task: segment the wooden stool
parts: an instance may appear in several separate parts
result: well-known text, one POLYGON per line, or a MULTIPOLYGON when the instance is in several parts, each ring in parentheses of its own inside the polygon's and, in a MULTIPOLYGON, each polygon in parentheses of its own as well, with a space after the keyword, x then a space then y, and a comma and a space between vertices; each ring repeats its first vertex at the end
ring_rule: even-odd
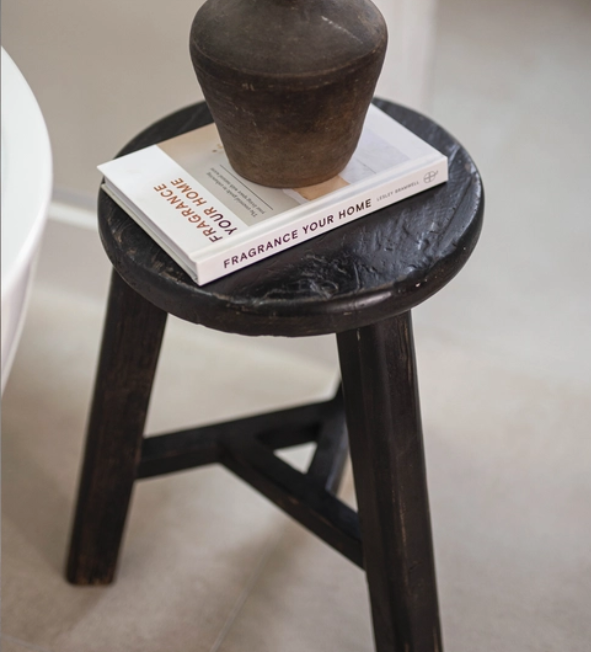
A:
MULTIPOLYGON (((99 198, 99 222, 102 241, 114 269, 67 569, 68 580, 77 584, 107 584, 113 580, 131 493, 136 480, 216 462, 227 467, 367 573, 377 652, 434 652, 442 649, 410 309, 434 294, 458 272, 473 251, 481 229, 484 201, 480 176, 466 151, 447 133, 424 116, 380 100, 376 104, 449 157, 449 182, 306 242, 203 287, 198 286, 102 191, 99 198), (329 402, 144 439, 144 423, 167 314, 219 330, 247 335, 302 336, 336 333, 344 391, 329 402), (272 453, 276 449, 314 441, 318 446, 307 473, 300 473, 272 453), (335 497, 347 452, 347 429, 358 503, 358 514, 335 497)), ((207 107, 201 103, 177 112, 140 133, 121 153, 127 153, 212 122, 207 107)))

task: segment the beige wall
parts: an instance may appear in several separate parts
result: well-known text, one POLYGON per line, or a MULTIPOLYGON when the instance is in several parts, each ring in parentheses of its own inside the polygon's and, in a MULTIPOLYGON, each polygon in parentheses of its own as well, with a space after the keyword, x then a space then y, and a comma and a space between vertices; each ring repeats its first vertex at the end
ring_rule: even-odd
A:
MULTIPOLYGON (((54 151, 56 196, 65 201, 93 203, 100 177, 95 166, 109 159, 134 134, 163 115, 202 98, 188 55, 188 34, 192 19, 202 1, 198 0, 139 1, 97 0, 2 0, 2 41, 35 92, 47 122, 54 151)), ((376 0, 389 23, 390 41, 387 60, 378 88, 378 94, 419 108, 425 102, 436 0, 376 0)))

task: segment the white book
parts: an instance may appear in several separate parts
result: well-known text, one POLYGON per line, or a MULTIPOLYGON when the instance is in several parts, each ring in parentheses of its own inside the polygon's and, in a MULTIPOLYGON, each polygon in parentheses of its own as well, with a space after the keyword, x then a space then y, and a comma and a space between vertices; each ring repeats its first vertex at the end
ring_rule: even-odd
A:
POLYGON ((241 177, 231 168, 214 123, 113 160, 98 167, 105 177, 104 190, 200 285, 207 283, 316 236, 446 181, 448 177, 448 162, 446 157, 375 106, 371 104, 359 143, 351 160, 340 174, 324 183, 304 188, 282 189, 264 187, 241 177))

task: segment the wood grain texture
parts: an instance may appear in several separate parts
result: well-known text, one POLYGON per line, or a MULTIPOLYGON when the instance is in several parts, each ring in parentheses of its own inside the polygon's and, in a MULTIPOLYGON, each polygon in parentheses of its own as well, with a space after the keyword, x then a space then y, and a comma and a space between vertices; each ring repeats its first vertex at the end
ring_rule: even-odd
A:
POLYGON ((141 459, 138 469, 138 478, 145 478, 222 461, 223 453, 222 439, 247 438, 257 437, 270 451, 315 441, 319 437, 319 430, 327 419, 332 419, 335 412, 342 415, 342 401, 340 401, 340 411, 334 409, 336 403, 334 399, 326 402, 310 404, 230 421, 192 428, 177 432, 156 435, 144 439, 141 459))
MULTIPOLYGON (((441 652, 442 646, 410 309, 437 292, 462 268, 475 247, 481 229, 484 204, 483 186, 472 160, 458 142, 426 117, 390 103, 377 102, 384 110, 450 157, 449 182, 365 217, 200 288, 102 191, 99 198, 99 224, 102 241, 115 269, 86 450, 67 577, 75 583, 106 583, 112 579, 134 480, 217 462, 229 469, 334 548, 367 571, 377 652, 441 652), (302 336, 336 332, 344 390, 330 401, 142 440, 142 430, 167 313, 220 330, 248 335, 302 336), (299 472, 273 454, 276 449, 311 441, 319 444, 307 473, 299 472), (348 430, 359 510, 357 514, 335 496, 347 454, 348 430)), ((181 110, 142 132, 122 150, 122 154, 192 130, 212 120, 204 103, 181 110)))
MULTIPOLYGON (((416 306, 443 287, 463 266, 475 246, 481 229, 484 204, 484 194, 479 174, 469 155, 455 139, 432 121, 412 111, 390 103, 377 101, 377 105, 450 158, 450 179, 447 183, 383 209, 204 286, 198 286, 102 191, 99 197, 99 227, 104 246, 114 266, 133 288, 160 308, 183 319, 224 331, 253 335, 302 336, 349 330, 373 323, 416 306)), ((201 103, 182 110, 160 121, 133 139, 120 153, 127 153, 212 122, 206 104, 201 103)))
POLYGON ((376 652, 438 652, 442 650, 434 560, 413 341, 410 316, 408 312, 374 325, 339 334, 338 342, 350 444, 364 554, 364 561, 371 602, 376 652))
POLYGON ((362 565, 362 551, 357 516, 354 511, 335 496, 342 477, 348 450, 342 396, 340 391, 335 398, 328 401, 162 435, 154 436, 144 439, 141 460, 138 467, 137 478, 142 479, 217 462, 225 466, 265 496, 284 511, 357 565, 362 565), (274 454, 275 450, 309 442, 317 442, 317 450, 307 472, 298 471, 274 454))
POLYGON ((106 584, 113 581, 129 504, 140 458, 147 410, 167 315, 129 288, 117 273, 113 273, 108 308, 87 436, 85 454, 72 533, 66 576, 70 582, 78 584, 106 584))
POLYGON ((339 488, 349 451, 344 405, 340 389, 334 400, 334 410, 325 418, 318 436, 316 450, 307 472, 308 476, 315 479, 322 487, 331 493, 336 494, 339 488))
MULTIPOLYGON (((357 513, 326 489, 311 476, 300 472, 278 457, 255 438, 234 438, 222 442, 224 449, 222 463, 229 469, 270 500, 281 509, 358 566, 363 566, 362 546, 357 513)), ((341 480, 339 476, 335 484, 341 480)))

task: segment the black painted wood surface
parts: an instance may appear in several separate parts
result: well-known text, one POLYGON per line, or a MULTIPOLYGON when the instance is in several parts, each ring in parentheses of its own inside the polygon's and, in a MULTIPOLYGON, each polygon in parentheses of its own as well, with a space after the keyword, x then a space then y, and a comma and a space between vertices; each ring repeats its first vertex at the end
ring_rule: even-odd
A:
POLYGON ((93 404, 89 420, 84 458, 68 558, 67 577, 70 582, 82 584, 105 584, 113 581, 120 546, 137 469, 141 457, 145 420, 167 315, 133 291, 114 272, 112 279, 109 302, 95 386, 93 404))
POLYGON ((371 603, 376 652, 442 652, 435 570, 414 347, 410 311, 375 324, 337 335, 350 446, 363 548, 363 556, 371 603))
MULTIPOLYGON (((115 268, 134 289, 160 308, 183 319, 224 331, 253 335, 301 336, 343 331, 367 325, 414 307, 439 290, 461 269, 473 250, 481 229, 484 201, 481 179, 468 153, 455 139, 432 121, 410 110, 387 102, 377 101, 377 105, 450 158, 450 179, 447 183, 383 209, 204 286, 198 286, 102 191, 99 197, 99 227, 104 246, 115 268)), ((201 103, 182 110, 158 122, 133 139, 120 153, 127 153, 196 128, 212 120, 205 104, 201 103)))
MULTIPOLYGON (((106 584, 113 579, 128 506, 134 481, 216 462, 224 465, 367 573, 377 652, 442 652, 410 309, 438 291, 459 271, 472 252, 481 230, 484 201, 481 180, 468 154, 451 136, 427 119, 407 109, 383 102, 377 104, 450 157, 450 182, 302 244, 203 287, 198 286, 103 192, 99 199, 99 226, 105 249, 115 266, 69 557, 68 580, 81 584, 106 584), (167 313, 223 331, 252 334, 298 336, 336 332, 344 389, 332 401, 149 438, 142 431, 167 313), (273 454, 276 449, 311 441, 318 445, 307 473, 298 472, 273 454), (348 430, 359 511, 355 512, 335 496, 347 454, 348 430)), ((127 152, 185 132, 212 120, 204 104, 198 104, 173 114, 143 132, 122 151, 127 152)))

